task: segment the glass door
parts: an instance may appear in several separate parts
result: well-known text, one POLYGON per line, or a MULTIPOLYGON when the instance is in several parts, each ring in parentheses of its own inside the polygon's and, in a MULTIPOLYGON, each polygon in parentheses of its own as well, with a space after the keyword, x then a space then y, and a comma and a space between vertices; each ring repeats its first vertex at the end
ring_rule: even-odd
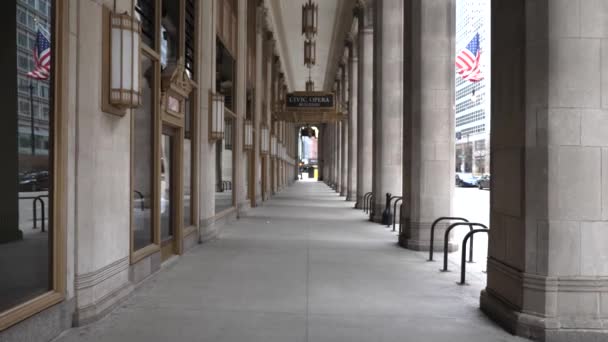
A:
POLYGON ((176 150, 177 146, 176 142, 177 138, 177 129, 170 127, 163 127, 161 138, 160 154, 161 152, 160 163, 160 220, 161 252, 162 260, 165 260, 176 253, 176 205, 178 201, 176 201, 175 185, 179 183, 176 180, 176 163, 178 154, 176 150))

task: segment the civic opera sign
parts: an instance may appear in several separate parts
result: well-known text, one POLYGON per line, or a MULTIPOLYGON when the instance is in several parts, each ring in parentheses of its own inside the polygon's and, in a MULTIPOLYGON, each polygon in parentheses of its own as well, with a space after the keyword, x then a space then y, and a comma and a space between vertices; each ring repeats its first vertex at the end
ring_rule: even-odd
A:
POLYGON ((286 101, 286 110, 312 110, 331 111, 335 111, 335 106, 334 97, 333 93, 293 93, 287 94, 286 101))
POLYGON ((286 95, 285 100, 284 112, 280 114, 285 120, 304 123, 319 123, 335 121, 341 119, 343 114, 336 110, 335 94, 326 92, 294 92, 286 95))

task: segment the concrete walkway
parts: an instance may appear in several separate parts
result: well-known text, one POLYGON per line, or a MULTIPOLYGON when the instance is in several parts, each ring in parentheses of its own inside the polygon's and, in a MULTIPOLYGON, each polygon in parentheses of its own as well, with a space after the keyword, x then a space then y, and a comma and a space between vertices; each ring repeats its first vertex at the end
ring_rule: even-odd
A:
POLYGON ((301 182, 282 192, 264 206, 250 211, 249 215, 223 230, 222 239, 198 247, 148 281, 122 306, 100 322, 65 333, 58 341, 220 341, 249 342, 332 341, 467 342, 524 341, 508 334, 488 320, 478 309, 479 295, 484 279, 479 274, 471 275, 472 285, 457 287, 458 272, 438 273, 439 264, 426 262, 426 254, 408 251, 397 246, 395 234, 380 226, 366 221, 365 216, 323 184, 301 182))

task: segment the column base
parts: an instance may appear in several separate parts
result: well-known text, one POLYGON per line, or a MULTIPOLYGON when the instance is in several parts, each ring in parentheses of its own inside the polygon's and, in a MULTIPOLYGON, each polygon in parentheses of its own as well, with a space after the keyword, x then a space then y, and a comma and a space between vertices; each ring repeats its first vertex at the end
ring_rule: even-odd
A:
POLYGON ((357 209, 363 209, 364 204, 363 197, 356 196, 356 200, 355 207, 357 209))
MULTIPOLYGON (((430 240, 418 240, 411 238, 406 237, 404 234, 399 234, 399 245, 404 248, 415 251, 430 251, 430 240)), ((442 239, 440 240, 435 240, 433 248, 434 252, 443 252, 444 244, 444 240, 442 239)), ((459 245, 452 242, 448 242, 448 252, 450 253, 458 251, 459 245)))
POLYGON ((495 294, 490 289, 486 289, 481 292, 480 303, 481 310, 490 318, 506 330, 511 333, 518 336, 544 342, 587 342, 608 341, 608 332, 604 320, 597 318, 582 318, 580 322, 574 323, 588 326, 583 328, 574 327, 566 322, 562 322, 557 318, 540 316, 521 312, 495 294))

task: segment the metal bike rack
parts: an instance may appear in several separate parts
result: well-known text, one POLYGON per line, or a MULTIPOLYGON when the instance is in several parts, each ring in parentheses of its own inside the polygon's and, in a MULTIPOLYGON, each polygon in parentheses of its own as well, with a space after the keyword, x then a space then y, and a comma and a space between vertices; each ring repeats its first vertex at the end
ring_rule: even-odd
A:
POLYGON ((371 203, 371 200, 373 196, 374 196, 372 192, 368 192, 370 193, 366 194, 364 204, 364 211, 365 213, 369 213, 371 209, 370 207, 371 203))
POLYGON ((473 235, 479 233, 484 232, 489 234, 489 230, 487 227, 484 229, 475 229, 466 234, 464 238, 462 243, 461 262, 461 276, 459 285, 464 285, 466 284, 465 280, 466 274, 466 254, 467 242, 470 238, 471 242, 471 247, 470 249, 472 253, 472 248, 473 248, 472 244, 473 240, 473 235))
MULTIPOLYGON (((391 215, 390 210, 390 206, 392 201, 396 199, 397 201, 403 197, 395 195, 390 197, 387 202, 387 208, 389 212, 389 215, 391 215)), ((390 227, 391 223, 393 224, 393 228, 394 226, 395 216, 396 206, 394 206, 393 213, 392 218, 393 216, 393 222, 390 222, 387 225, 387 227, 390 227)), ((388 193, 387 195, 389 195, 388 193)))
POLYGON ((134 193, 138 196, 141 201, 140 209, 143 211, 145 210, 145 203, 144 205, 145 198, 141 192, 137 190, 134 190, 134 193))
MULTIPOLYGON (((447 273, 448 269, 448 240, 449 232, 454 228, 460 226, 469 226, 470 231, 476 230, 472 227, 481 227, 487 229, 489 228, 483 224, 479 223, 469 222, 461 222, 455 223, 450 225, 446 230, 444 237, 444 248, 443 263, 443 267, 442 271, 447 273)), ((470 254, 470 258, 469 262, 473 262, 472 258, 473 252, 473 241, 471 240, 470 254)))
MULTIPOLYGON (((394 232, 396 227, 396 209, 398 202, 403 201, 403 197, 401 196, 400 195, 394 203, 393 208, 393 227, 392 231, 394 232)), ((400 220, 402 217, 401 213, 399 216, 400 220)), ((400 214, 401 212, 402 204, 400 208, 400 214)), ((401 225, 401 220, 400 223, 401 225)))
POLYGON ((429 257, 428 261, 435 261, 433 260, 434 248, 434 238, 435 228, 438 223, 442 221, 457 221, 470 222, 466 219, 461 217, 440 217, 433 222, 431 226, 430 237, 430 244, 429 257))
POLYGON ((43 198, 46 197, 48 198, 48 195, 40 195, 33 198, 33 216, 34 224, 33 229, 37 229, 37 203, 40 203, 41 211, 41 232, 45 232, 45 204, 43 198))
POLYGON ((367 212, 368 197, 372 195, 372 192, 369 192, 364 195, 362 200, 363 202, 362 207, 362 209, 366 214, 367 212))
POLYGON ((230 181, 222 181, 222 189, 221 187, 222 192, 228 190, 232 190, 232 182, 230 181))

